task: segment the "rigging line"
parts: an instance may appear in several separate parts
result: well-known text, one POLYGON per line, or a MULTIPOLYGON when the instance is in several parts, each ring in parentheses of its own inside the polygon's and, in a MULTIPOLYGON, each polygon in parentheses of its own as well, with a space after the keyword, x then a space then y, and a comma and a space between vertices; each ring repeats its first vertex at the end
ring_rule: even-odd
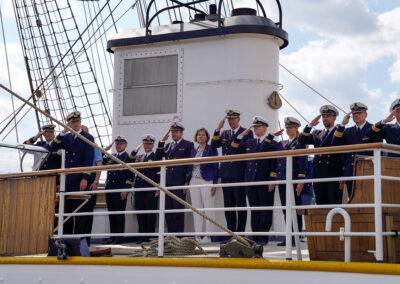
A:
POLYGON ((282 94, 279 94, 286 103, 301 117, 302 117, 303 120, 307 122, 308 125, 309 123, 309 122, 295 107, 287 100, 285 98, 282 94))
MULTIPOLYGON (((36 26, 39 32, 39 34, 38 41, 40 38, 43 46, 43 50, 45 51, 45 60, 47 60, 47 64, 51 66, 52 68, 53 64, 53 63, 50 56, 50 51, 44 34, 42 22, 41 21, 39 12, 37 8, 37 4, 33 2, 32 8, 33 6, 34 16, 31 18, 34 18, 36 22, 36 26)), ((43 97, 44 104, 48 106, 49 102, 48 104, 47 95, 43 97)), ((48 14, 44 12, 43 15, 44 15, 48 14)), ((56 94, 58 91, 58 89, 56 89, 56 94)))
MULTIPOLYGON (((110 70, 110 66, 113 66, 113 61, 111 53, 106 52, 108 53, 103 52, 104 58, 106 63, 108 78, 109 81, 111 86, 111 89, 113 89, 113 82, 110 70)), ((107 42, 107 38, 102 36, 101 35, 103 45, 106 46, 107 42)), ((111 108, 111 106, 107 95, 106 97, 107 105, 110 110, 111 108)), ((116 28, 116 23, 114 19, 115 18, 112 18, 113 24, 115 27, 116 28)), ((100 5, 98 1, 97 4, 97 9, 100 9, 100 5)), ((103 17, 101 14, 100 19, 102 23, 103 21, 103 17)), ((103 31, 105 31, 104 25, 103 27, 103 31)), ((116 33, 118 33, 118 30, 116 29, 116 33)), ((138 1, 139 0, 136 0, 136 4, 138 1)), ((111 9, 110 5, 109 8, 110 9, 111 9)))
MULTIPOLYGON (((62 118, 65 118, 67 114, 66 109, 67 111, 67 105, 65 96, 69 98, 73 98, 72 90, 68 87, 70 86, 70 82, 69 77, 65 69, 60 72, 65 75, 63 76, 62 77, 65 85, 64 90, 65 88, 67 92, 67 96, 63 92, 62 101, 58 101, 59 109, 59 114, 60 112, 62 118)), ((56 56, 58 61, 59 59, 61 54, 64 54, 63 53, 60 48, 60 45, 58 41, 58 37, 54 36, 54 40, 56 44, 57 51, 56 56)), ((60 19, 57 23, 57 27, 59 31, 65 31, 65 27, 63 23, 63 21, 60 17, 60 19)), ((64 37, 64 33, 61 32, 60 35, 61 38, 63 43, 63 47, 69 39, 64 37)), ((53 11, 53 15, 55 15, 55 11, 56 11, 58 7, 53 0, 52 7, 53 11)), ((50 25, 52 29, 51 35, 55 34, 54 26, 50 25)), ((58 80, 59 76, 58 74, 55 78, 58 80)), ((46 7, 47 7, 47 2, 45 3, 46 7)))
POLYGON ((306 86, 321 97, 334 106, 344 113, 346 114, 346 112, 341 108, 333 102, 319 92, 303 80, 298 76, 291 71, 283 65, 280 63, 278 64, 290 74, 306 86))
MULTIPOLYGON (((22 115, 23 116, 19 118, 16 123, 18 125, 25 117, 29 112, 31 110, 29 109, 22 115)), ((13 130, 13 128, 11 129, 7 132, 2 140, 3 142, 13 130)))
POLYGON ((245 239, 239 235, 222 225, 215 220, 211 218, 204 212, 200 211, 189 203, 174 194, 169 190, 157 183, 123 161, 119 159, 102 148, 96 144, 72 129, 72 128, 58 120, 54 117, 46 113, 8 88, 1 84, 0 83, 0 87, 11 94, 27 104, 33 108, 40 112, 47 117, 55 121, 58 125, 62 126, 78 137, 83 141, 88 144, 93 148, 97 149, 107 156, 115 162, 122 165, 125 168, 131 172, 165 193, 169 197, 183 205, 213 224, 222 230, 227 233, 235 239, 245 245, 249 246, 249 242, 245 239))
POLYGON ((174 8, 172 9, 175 17, 175 21, 177 21, 178 20, 176 12, 176 9, 174 8))
MULTIPOLYGON (((167 10, 169 15, 170 21, 171 23, 173 21, 172 18, 171 12, 169 8, 168 10, 167 10)), ((167 0, 165 0, 167 7, 169 7, 169 1, 167 0)))
MULTIPOLYGON (((8 57, 8 52, 6 43, 6 39, 5 35, 3 19, 1 7, 0 5, 0 14, 1 28, 3 36, 3 43, 5 51, 5 57, 6 61, 8 78, 9 84, 9 88, 12 89, 12 85, 11 78, 9 62, 8 57)), ((14 115, 14 126, 15 130, 16 138, 17 143, 19 143, 18 130, 17 125, 16 118, 14 115)), ((14 114, 15 112, 15 105, 13 95, 11 98, 12 104, 12 108, 14 114)))
MULTIPOLYGON (((94 111, 91 107, 89 97, 86 95, 87 93, 86 87, 83 83, 82 87, 85 95, 86 96, 82 97, 82 102, 86 101, 90 115, 89 117, 88 115, 89 121, 91 121, 96 125, 94 118, 95 118, 94 111)), ((95 87, 97 87, 97 92, 99 95, 100 100, 103 105, 104 105, 104 101, 101 95, 101 93, 99 87, 98 81, 93 71, 93 68, 91 63, 88 59, 89 57, 86 49, 84 48, 83 53, 85 54, 86 61, 89 66, 95 81, 95 87)), ((90 37, 89 40, 89 44, 95 35, 99 29, 98 27, 90 37)), ((85 46, 84 42, 82 37, 81 36, 76 40, 81 43, 83 47, 85 46)), ((101 136, 98 128, 96 127, 95 126, 95 131, 97 135, 97 138, 101 136)), ((74 21, 75 26, 78 31, 78 26, 75 18, 73 17, 72 16, 73 23, 74 21)), ((78 76, 82 83, 83 79, 81 74, 78 70, 78 76)), ((108 122, 112 121, 111 120, 109 113, 106 111, 108 119, 108 122)), ((93 26, 94 20, 98 18, 96 17, 90 22, 90 26, 93 26)), ((76 62, 76 55, 74 52, 71 53, 76 62)), ((100 139, 101 146, 103 147, 103 143, 100 139)), ((72 15, 72 11, 71 9, 71 13, 72 15)), ((85 111, 87 110, 85 107, 85 111)), ((60 17, 61 19, 61 14, 60 17)))
MULTIPOLYGON (((77 55, 74 57, 77 59, 82 55, 84 54, 85 49, 89 48, 92 46, 90 45, 87 46, 87 44, 89 41, 88 39, 77 53, 76 51, 77 55)), ((64 64, 64 69, 65 69, 70 66, 74 61, 72 58, 65 66, 64 64)), ((125 14, 129 12, 129 10, 128 8, 117 20, 117 22, 122 18, 126 15, 125 14)), ((111 26, 107 28, 103 34, 100 35, 102 36, 113 26, 111 26)), ((104 21, 102 25, 103 26, 108 17, 104 21)), ((60 73, 57 75, 60 76, 60 73)), ((100 28, 99 26, 98 30, 100 28)))
MULTIPOLYGON (((157 14, 157 19, 159 27, 161 25, 160 20, 159 14, 158 16, 157 14)), ((154 6, 156 10, 157 12, 158 10, 157 5, 157 1, 154 2, 154 6)), ((145 1, 145 7, 147 8, 146 0, 145 1)))
POLYGON ((180 17, 180 21, 183 21, 182 13, 181 12, 181 8, 178 8, 178 12, 180 17))
MULTIPOLYGON (((81 48, 82 52, 82 54, 86 54, 86 60, 90 67, 91 71, 93 71, 92 65, 88 59, 88 56, 86 48, 87 48, 87 42, 89 42, 91 47, 96 41, 92 43, 91 44, 92 37, 94 37, 97 32, 100 28, 99 26, 90 37, 86 43, 84 43, 82 37, 78 37, 77 41, 81 42, 82 46, 81 48)), ((73 58, 67 66, 68 66, 73 62, 77 62, 77 57, 78 59, 77 53, 79 52, 74 52, 71 54, 73 58)), ((98 82, 96 76, 94 76, 94 83, 97 87, 97 90, 100 95, 100 93, 98 82)), ((109 123, 111 121, 109 116, 108 111, 106 111, 109 123)), ((90 25, 91 26, 97 18, 96 16, 91 22, 90 25)), ((71 18, 74 22, 77 28, 77 24, 74 17, 71 18)), ((100 96, 101 102, 101 103, 105 104, 104 103, 102 96, 100 96)), ((79 71, 77 75, 81 79, 81 75, 79 71)), ((89 105, 91 114, 93 114, 92 110, 89 105)), ((85 85, 81 86, 85 89, 85 85)), ((107 20, 109 16, 105 19, 107 20)), ((116 5, 115 10, 117 7, 116 5)), ((88 102, 90 105, 89 101, 88 102)))
MULTIPOLYGON (((141 6, 145 5, 142 3, 142 0, 138 0, 140 1, 135 1, 138 3, 138 7, 136 7, 137 14, 138 18, 138 22, 140 27, 144 27, 145 25, 145 17, 143 11, 143 7, 141 6)), ((134 9, 134 7, 131 8, 134 9)))
MULTIPOLYGON (((47 79, 50 77, 55 70, 57 68, 58 68, 64 58, 71 52, 73 48, 73 47, 80 41, 76 40, 65 53, 62 57, 60 61, 56 64, 52 70, 50 70, 49 74, 45 77, 35 91, 42 87, 47 79)), ((83 32, 79 34, 78 39, 81 39, 84 34, 88 31, 89 27, 93 22, 95 20, 93 19, 90 25, 86 27, 83 32)), ((98 17, 101 12, 105 9, 106 5, 110 0, 108 0, 106 3, 97 14, 95 17, 96 18, 98 17)), ((117 6, 123 1, 121 0, 117 6)), ((61 12, 59 11, 58 11, 59 13, 61 12)))
MULTIPOLYGON (((110 110, 110 104, 108 99, 107 92, 106 79, 105 81, 106 76, 104 75, 102 65, 100 59, 101 58, 98 46, 96 43, 95 46, 98 55, 99 65, 99 69, 101 74, 101 78, 103 78, 102 83, 103 83, 103 87, 105 94, 107 106, 108 106, 110 110)), ((107 57, 105 53, 103 52, 101 53, 104 55, 105 65, 107 71, 108 77, 111 87, 112 88, 113 88, 113 84, 111 79, 109 67, 109 62, 107 61, 107 57)), ((102 44, 104 37, 101 36, 101 32, 100 32, 99 41, 100 39, 102 44)), ((96 20, 97 26, 99 26, 98 20, 96 20)), ((94 7, 94 12, 96 8, 94 7)), ((93 2, 93 6, 95 5, 93 2)), ((115 21, 113 24, 115 25, 115 21)), ((96 38, 95 41, 96 42, 97 42, 96 38)))
MULTIPOLYGON (((17 26, 19 26, 18 31, 19 37, 20 39, 22 52, 24 56, 25 64, 27 71, 28 78, 31 78, 31 74, 27 61, 28 56, 26 44, 23 32, 23 19, 19 13, 18 7, 16 1, 12 1, 13 5, 13 9, 17 26)), ((35 95, 34 88, 33 90, 32 80, 29 80, 29 83, 31 91, 31 95, 28 99, 28 101, 32 99, 34 104, 35 104, 36 106, 37 102, 35 95)), ((39 113, 35 112, 38 130, 40 130, 39 117, 39 113)), ((22 110, 26 105, 27 104, 23 104, 14 115, 17 116, 22 110)), ((0 133, 0 134, 8 127, 9 123, 8 123, 0 133)), ((27 6, 26 2, 25 1, 24 4, 25 10, 27 6)), ((27 23, 28 23, 28 19, 26 19, 27 23)), ((28 24, 28 29, 30 25, 28 24)), ((24 12, 27 13, 27 11, 24 12)))
MULTIPOLYGON (((108 2, 106 3, 109 9, 111 16, 112 21, 115 29, 115 32, 118 33, 118 31, 115 20, 114 21, 113 13, 111 11, 110 2, 108 2)), ((97 2, 98 8, 100 8, 100 6, 99 2, 97 2)))
MULTIPOLYGON (((94 45, 94 51, 93 48, 90 48, 90 52, 92 57, 93 64, 93 71, 96 78, 99 78, 98 74, 101 78, 105 78, 102 71, 100 59, 100 55, 98 50, 98 46, 96 43, 97 41, 96 36, 98 29, 94 32, 95 27, 92 24, 93 33, 94 37, 93 39, 94 43, 90 45, 94 45), (98 68, 96 68, 96 63, 99 63, 100 69, 100 73, 99 75, 98 72, 98 68), (100 62, 95 61, 94 55, 96 50, 98 61, 100 62)), ((91 10, 90 5, 88 2, 88 9, 90 18, 92 15, 92 8, 91 10)), ((103 83, 103 87, 104 91, 106 91, 105 80, 101 80, 103 83)), ((97 120, 93 119, 94 127, 96 127, 97 129, 96 121, 97 120)), ((93 2, 92 5, 95 14, 95 7, 93 2)), ((97 18, 96 23, 97 27, 99 27, 98 20, 97 18)), ((102 93, 99 88, 99 95, 101 96, 102 93)), ((89 103, 89 109, 90 107, 90 101, 89 103)))
MULTIPOLYGON (((62 89, 59 79, 59 77, 55 77, 53 73, 52 79, 56 88, 53 89, 56 97, 56 103, 61 111, 61 117, 65 118, 65 114, 62 112, 63 108, 64 97, 61 93, 62 89)), ((55 36, 56 32, 52 23, 51 18, 51 14, 54 15, 54 13, 50 11, 47 5, 47 0, 41 7, 46 9, 47 10, 43 13, 47 18, 48 16, 48 22, 51 24, 48 27, 49 31, 52 30, 52 32, 50 32, 50 36, 54 38, 55 46, 55 47, 58 51, 58 54, 62 54, 60 50, 60 46, 57 39, 57 36, 55 36)), ((39 28, 42 34, 43 32, 43 37, 42 41, 44 41, 44 44, 48 53, 48 57, 47 61, 49 62, 51 68, 54 65, 51 53, 47 43, 46 36, 42 29, 42 26, 39 27, 39 28)), ((63 77, 64 81, 68 81, 66 76, 63 77)), ((52 106, 55 110, 54 101, 52 101, 52 106)), ((56 23, 58 24, 62 19, 56 23)), ((47 100, 47 96, 45 96, 46 98, 47 100)), ((37 9, 36 6, 35 9, 37 9)), ((39 17, 39 15, 36 16, 39 17)))

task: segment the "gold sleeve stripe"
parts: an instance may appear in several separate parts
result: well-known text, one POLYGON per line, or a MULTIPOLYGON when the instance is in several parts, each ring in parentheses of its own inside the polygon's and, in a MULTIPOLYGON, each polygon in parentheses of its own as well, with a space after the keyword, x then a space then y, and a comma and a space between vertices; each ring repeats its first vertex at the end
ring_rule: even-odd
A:
POLYGON ((31 141, 30 140, 26 140, 24 143, 24 144, 31 145, 32 145, 31 141))
POLYGON ((304 174, 298 174, 298 177, 302 177, 300 178, 307 176, 304 174))
POLYGON ((342 138, 344 133, 337 130, 334 132, 334 136, 340 138, 342 138))
POLYGON ((372 130, 375 132, 378 132, 382 129, 377 128, 374 123, 372 126, 372 130))
POLYGON ((310 136, 310 133, 302 132, 301 135, 306 136, 310 136))
POLYGON ((129 158, 133 160, 136 158, 136 155, 129 154, 129 158))
POLYGON ((271 140, 267 138, 264 139, 264 141, 268 142, 266 143, 271 143, 271 140))
POLYGON ((133 185, 133 182, 129 180, 128 181, 127 179, 126 184, 133 185))
POLYGON ((62 141, 56 138, 55 137, 53 141, 57 144, 60 144, 62 141))
POLYGON ((91 175, 91 172, 83 172, 83 174, 91 175))
POLYGON ((277 177, 277 173, 275 172, 271 172, 270 175, 270 177, 277 177))
POLYGON ((215 135, 211 138, 214 140, 219 140, 219 135, 215 135))
POLYGON ((231 145, 231 147, 235 148, 239 148, 239 144, 234 142, 232 142, 231 145))

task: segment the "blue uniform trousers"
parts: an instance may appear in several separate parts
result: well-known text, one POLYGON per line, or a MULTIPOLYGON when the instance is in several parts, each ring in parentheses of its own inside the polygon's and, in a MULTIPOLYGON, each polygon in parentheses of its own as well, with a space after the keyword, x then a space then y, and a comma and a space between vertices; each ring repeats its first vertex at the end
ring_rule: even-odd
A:
MULTIPOLYGON (((245 187, 235 186, 237 187, 223 187, 224 207, 247 207, 246 200, 246 191, 245 187)), ((234 232, 238 232, 245 231, 247 215, 247 210, 240 210, 238 211, 225 211, 225 215, 228 229, 234 232)), ((234 183, 243 182, 243 178, 222 178, 222 183, 234 183)))
MULTIPOLYGON (((246 190, 250 206, 252 207, 263 206, 274 206, 274 191, 270 192, 268 190, 268 185, 261 185, 259 186, 250 186, 246 188, 246 190)), ((273 210, 251 210, 251 224, 252 232, 269 232, 273 219, 273 210)), ((253 240, 260 243, 268 244, 268 236, 254 236, 253 240)))
MULTIPOLYGON (((184 230, 184 215, 183 211, 178 213, 166 213, 165 218, 167 226, 168 232, 183 232, 184 230)), ((168 196, 166 196, 165 203, 165 208, 166 210, 173 209, 182 209, 185 207, 184 206, 175 200, 168 196)), ((176 189, 178 190, 174 190, 171 192, 185 201, 185 197, 182 189, 176 189)), ((167 185, 167 187, 170 186, 174 186, 172 185, 167 185)))
MULTIPOLYGON (((279 187, 279 194, 282 207, 286 205, 286 185, 282 184, 281 184, 277 187, 279 187)), ((295 205, 302 205, 302 199, 301 195, 299 196, 297 196, 296 191, 296 185, 293 185, 294 197, 295 201, 295 205)), ((297 213, 296 216, 297 216, 298 232, 301 232, 302 230, 302 215, 297 213)), ((283 210, 284 217, 286 223, 286 210, 283 210)))
MULTIPOLYGON (((140 191, 135 193, 135 210, 156 210, 157 208, 158 198, 155 197, 155 191, 140 191)), ((138 214, 137 217, 138 225, 139 229, 139 233, 154 233, 156 224, 156 213, 151 213, 149 214, 138 214)), ((139 239, 144 242, 149 241, 149 237, 145 236, 139 239)))

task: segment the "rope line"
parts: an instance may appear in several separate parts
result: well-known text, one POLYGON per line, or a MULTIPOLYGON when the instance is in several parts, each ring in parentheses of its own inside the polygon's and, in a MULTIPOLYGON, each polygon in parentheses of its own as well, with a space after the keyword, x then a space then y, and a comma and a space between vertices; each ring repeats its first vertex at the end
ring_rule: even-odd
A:
POLYGON ((98 150, 115 162, 121 165, 125 168, 153 186, 164 192, 168 196, 191 210, 205 219, 223 231, 227 233, 239 242, 249 246, 248 241, 244 238, 230 230, 207 215, 203 212, 194 207, 189 203, 177 196, 167 189, 146 176, 140 172, 115 156, 109 153, 99 146, 91 141, 60 121, 56 118, 45 112, 30 102, 26 100, 22 97, 5 86, 0 83, 0 88, 1 88, 8 92, 31 107, 35 109, 42 114, 52 120, 60 126, 67 129, 86 143, 98 150))

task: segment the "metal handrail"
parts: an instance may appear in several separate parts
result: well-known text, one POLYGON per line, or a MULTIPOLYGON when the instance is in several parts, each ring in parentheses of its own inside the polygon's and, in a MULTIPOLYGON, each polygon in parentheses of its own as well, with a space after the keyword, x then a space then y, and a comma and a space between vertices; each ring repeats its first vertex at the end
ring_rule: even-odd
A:
MULTIPOLYGON (((146 162, 130 163, 128 165, 135 169, 140 168, 150 168, 164 166, 170 166, 194 164, 201 164, 217 162, 238 161, 261 159, 266 159, 277 158, 285 156, 291 156, 293 157, 300 156, 319 155, 333 153, 360 152, 376 149, 380 149, 385 152, 395 152, 400 153, 400 146, 391 144, 381 143, 366 143, 368 144, 363 144, 340 146, 290 150, 245 154, 218 156, 213 157, 178 159, 146 162)), ((75 168, 38 171, 26 173, 4 174, 0 174, 0 179, 7 178, 13 178, 22 177, 51 175, 65 173, 94 172, 108 170, 126 170, 122 165, 109 165, 107 166, 96 166, 75 168)))

